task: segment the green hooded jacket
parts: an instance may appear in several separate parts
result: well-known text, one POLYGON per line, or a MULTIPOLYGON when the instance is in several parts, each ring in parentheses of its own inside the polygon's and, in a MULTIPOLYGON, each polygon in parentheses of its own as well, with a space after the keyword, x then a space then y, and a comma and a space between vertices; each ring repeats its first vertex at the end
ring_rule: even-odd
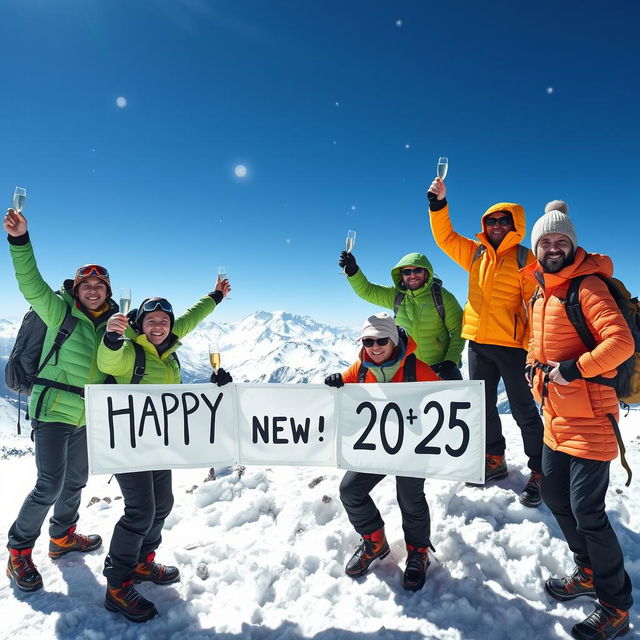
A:
MULTIPOLYGON (((155 346, 146 337, 143 333, 130 337, 144 349, 146 358, 145 363, 145 374, 139 383, 143 384, 181 384, 181 376, 179 363, 172 355, 181 345, 179 340, 189 333, 216 308, 216 304, 210 295, 206 295, 175 320, 170 336, 170 346, 160 356, 155 346)), ((135 361, 135 350, 130 340, 125 340, 117 350, 111 350, 102 340, 98 349, 98 366, 103 373, 113 375, 119 384, 129 384, 132 377, 135 361)))
POLYGON ((445 312, 444 322, 441 318, 433 299, 431 288, 433 281, 433 268, 426 256, 420 253, 410 253, 403 257, 393 268, 391 272, 393 286, 383 286, 369 282, 360 268, 354 275, 347 278, 355 293, 366 301, 385 308, 393 309, 396 296, 399 292, 405 293, 397 314, 396 323, 405 329, 417 344, 416 356, 427 364, 432 365, 448 360, 459 365, 465 342, 461 337, 462 321, 462 309, 454 296, 442 286, 442 295, 445 312), (401 269, 411 265, 425 268, 428 274, 424 285, 415 291, 408 291, 402 281, 401 269))
MULTIPOLYGON (((43 357, 48 354, 66 313, 66 309, 70 307, 72 315, 78 318, 78 323, 55 357, 53 357, 37 377, 80 388, 87 384, 99 384, 104 382, 106 376, 98 370, 96 359, 98 346, 102 339, 107 320, 119 307, 111 300, 107 299, 108 309, 99 317, 93 320, 78 307, 72 291, 73 281, 67 280, 60 292, 54 292, 44 280, 39 272, 31 243, 26 236, 12 239, 10 250, 16 277, 21 293, 37 314, 47 326, 42 352, 43 357)), ((35 384, 30 395, 29 412, 31 417, 44 422, 57 422, 79 426, 86 425, 84 399, 78 394, 35 384)))

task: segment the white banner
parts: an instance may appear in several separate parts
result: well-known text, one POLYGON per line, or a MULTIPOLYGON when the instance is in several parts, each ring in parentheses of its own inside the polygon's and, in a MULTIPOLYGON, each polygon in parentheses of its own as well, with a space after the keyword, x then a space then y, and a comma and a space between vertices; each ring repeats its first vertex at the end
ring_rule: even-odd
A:
POLYGON ((220 388, 211 384, 194 384, 190 385, 86 385, 85 390, 89 466, 90 474, 101 474, 192 467, 226 466, 237 462, 236 432, 235 385, 230 384, 220 388))
POLYGON ((335 417, 336 391, 326 385, 308 384, 293 385, 287 384, 238 384, 237 390, 239 458, 241 464, 259 465, 336 466, 335 445, 335 417))
POLYGON ((339 395, 340 426, 337 446, 338 466, 349 470, 416 477, 428 477, 484 483, 485 442, 484 381, 440 381, 397 384, 351 384, 343 386, 339 395))
POLYGON ((365 472, 483 482, 485 429, 483 383, 479 381, 442 381, 398 384, 349 384, 338 390, 322 385, 230 384, 220 388, 210 384, 176 385, 89 385, 85 387, 89 465, 92 474, 193 467, 225 466, 236 463, 266 465, 333 466, 365 472))

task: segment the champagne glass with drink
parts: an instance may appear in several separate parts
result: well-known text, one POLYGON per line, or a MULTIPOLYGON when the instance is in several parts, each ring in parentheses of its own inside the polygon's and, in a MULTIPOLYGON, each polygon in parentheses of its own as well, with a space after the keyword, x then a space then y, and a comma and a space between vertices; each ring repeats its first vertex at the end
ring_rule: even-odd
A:
POLYGON ((211 366, 216 374, 221 364, 221 359, 219 343, 217 341, 209 342, 209 358, 211 366))
MULTIPOLYGON (((119 306, 120 312, 126 316, 129 312, 131 305, 131 289, 122 288, 120 292, 119 306)), ((124 335, 122 335, 117 339, 124 340, 124 335)))
MULTIPOLYGON (((345 246, 347 253, 351 253, 355 245, 356 237, 356 231, 352 230, 348 230, 345 243, 345 246)), ((340 272, 346 276, 345 268, 340 272)))
POLYGON ((26 199, 26 188, 16 186, 13 197, 12 204, 12 208, 17 212, 22 212, 26 199))
POLYGON ((448 157, 439 157, 437 167, 437 176, 444 181, 447 175, 448 169, 448 157))

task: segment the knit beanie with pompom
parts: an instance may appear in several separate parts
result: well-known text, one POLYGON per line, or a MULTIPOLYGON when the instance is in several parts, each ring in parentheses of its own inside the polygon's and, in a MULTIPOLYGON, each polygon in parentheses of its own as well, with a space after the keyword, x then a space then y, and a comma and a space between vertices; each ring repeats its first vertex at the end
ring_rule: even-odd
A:
POLYGON ((576 232, 573 224, 568 215, 568 206, 564 201, 558 200, 553 200, 545 205, 545 214, 536 221, 532 229, 531 234, 532 252, 536 254, 538 243, 542 237, 548 234, 557 233, 565 235, 572 241, 574 252, 578 245, 576 232))

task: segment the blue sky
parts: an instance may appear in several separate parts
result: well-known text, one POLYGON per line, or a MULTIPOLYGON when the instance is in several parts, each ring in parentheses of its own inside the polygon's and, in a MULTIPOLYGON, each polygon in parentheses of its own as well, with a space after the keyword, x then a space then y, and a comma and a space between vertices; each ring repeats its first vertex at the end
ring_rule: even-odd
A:
MULTIPOLYGON (((337 260, 348 228, 359 232, 354 253, 368 278, 388 284, 390 267, 406 252, 424 251, 447 286, 464 302, 467 276, 436 247, 429 230, 425 196, 439 155, 449 156, 448 197, 456 230, 470 236, 479 230, 479 217, 493 202, 514 201, 526 207, 529 230, 549 199, 567 200, 581 246, 613 256, 616 272, 637 293, 640 289, 636 258, 640 225, 638 40, 636 30, 640 8, 635 2, 431 2, 141 0, 4 0, 0 9, 0 43, 5 89, 0 109, 5 152, 0 156, 0 186, 8 206, 15 184, 28 187, 27 215, 39 265, 48 282, 56 286, 80 264, 99 261, 111 270, 114 291, 131 286, 135 303, 148 295, 165 295, 180 310, 212 287, 218 265, 226 265, 234 289, 231 300, 215 312, 217 321, 236 320, 258 309, 291 311, 334 324, 359 325, 373 307, 357 299, 338 271, 337 260), (238 164, 248 167, 245 179, 233 175, 238 164)), ((25 309, 6 250, 0 260, 0 318, 18 318, 25 309)))

